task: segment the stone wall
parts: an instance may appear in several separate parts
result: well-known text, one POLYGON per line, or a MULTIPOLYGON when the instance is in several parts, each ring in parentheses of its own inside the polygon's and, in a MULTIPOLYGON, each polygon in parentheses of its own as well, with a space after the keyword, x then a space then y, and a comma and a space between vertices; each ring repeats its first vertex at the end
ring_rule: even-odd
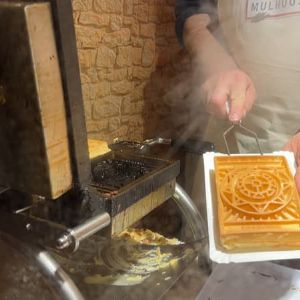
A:
MULTIPOLYGON (((87 126, 89 137, 103 139, 109 141, 116 137, 123 139, 139 140, 153 136, 172 135, 175 128, 170 113, 180 101, 176 100, 176 105, 170 101, 170 92, 182 78, 182 71, 187 65, 176 39, 174 29, 174 0, 73 0, 73 6, 82 84, 87 126)), ((171 97, 178 96, 181 92, 171 93, 171 97)), ((182 106, 179 111, 182 115, 182 106)))

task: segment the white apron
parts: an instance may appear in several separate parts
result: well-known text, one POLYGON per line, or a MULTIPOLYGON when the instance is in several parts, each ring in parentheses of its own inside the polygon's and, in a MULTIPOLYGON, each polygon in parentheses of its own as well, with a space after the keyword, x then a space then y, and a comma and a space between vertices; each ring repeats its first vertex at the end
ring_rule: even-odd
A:
MULTIPOLYGON (((229 50, 239 67, 249 75, 255 85, 258 97, 254 106, 243 122, 245 126, 257 133, 263 152, 268 152, 281 149, 288 140, 300 127, 300 0, 219 0, 218 10, 221 27, 229 50)), ((211 118, 206 133, 205 139, 215 142, 219 151, 224 151, 222 133, 229 123, 211 118)), ((240 153, 257 152, 257 147, 254 139, 245 132, 235 134, 240 153)))
MULTIPOLYGON (((223 33, 229 50, 242 70, 249 74, 257 90, 258 98, 252 110, 243 121, 244 125, 257 133, 263 152, 268 152, 281 149, 288 140, 300 127, 300 1, 288 0, 219 0, 218 10, 223 33)), ((187 154, 185 162, 185 182, 184 186, 205 217, 204 185, 202 159, 199 155, 187 154)), ((205 139, 216 144, 217 151, 226 151, 222 133, 230 126, 230 122, 211 119, 207 129, 205 139)), ((236 134, 236 139, 229 140, 230 148, 236 151, 234 141, 237 140, 240 153, 254 153, 258 151, 255 140, 244 132, 236 134)))

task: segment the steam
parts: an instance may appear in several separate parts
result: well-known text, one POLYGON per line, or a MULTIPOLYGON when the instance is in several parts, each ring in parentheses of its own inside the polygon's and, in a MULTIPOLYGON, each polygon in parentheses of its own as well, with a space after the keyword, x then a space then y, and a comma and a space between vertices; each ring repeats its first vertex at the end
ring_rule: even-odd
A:
MULTIPOLYGON (((188 139, 193 139, 200 141, 204 139, 204 135, 207 127, 209 115, 206 110, 201 92, 201 87, 205 78, 201 64, 197 59, 188 59, 187 53, 180 52, 175 58, 172 67, 176 76, 170 78, 167 89, 163 96, 163 101, 160 99, 156 99, 156 101, 164 103, 165 107, 164 112, 164 116, 159 116, 159 121, 163 125, 157 130, 160 136, 169 137, 178 140, 178 138, 183 145, 188 139), (161 120, 163 117, 164 121, 161 120)), ((214 34, 219 35, 219 27, 216 21, 217 10, 215 5, 210 1, 206 1, 201 8, 212 16, 211 25, 210 27, 214 34)), ((163 113, 161 109, 157 107, 156 112, 159 114, 163 113)), ((173 153, 169 153, 170 157, 174 154, 173 153)), ((158 75, 163 76, 163 74, 158 75)))

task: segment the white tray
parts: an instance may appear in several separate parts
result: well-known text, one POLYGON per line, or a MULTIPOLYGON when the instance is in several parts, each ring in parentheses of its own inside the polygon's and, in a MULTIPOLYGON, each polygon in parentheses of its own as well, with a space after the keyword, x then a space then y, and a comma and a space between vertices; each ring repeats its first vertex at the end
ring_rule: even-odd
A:
MULTIPOLYGON (((300 259, 300 250, 280 251, 253 252, 233 253, 227 253, 216 247, 216 234, 218 226, 216 212, 214 211, 212 202, 215 194, 216 194, 214 182, 211 179, 211 171, 214 171, 214 156, 223 156, 227 154, 208 152, 203 155, 204 164, 205 182, 206 201, 209 243, 209 254, 212 261, 219 263, 227 263, 234 262, 238 263, 243 262, 268 261, 272 260, 295 259, 300 259)), ((295 174, 295 161, 293 152, 279 151, 278 152, 268 153, 268 155, 278 155, 286 157, 292 173, 295 174)), ((240 154, 232 154, 232 156, 244 156, 240 154)), ((249 154, 256 156, 259 154, 249 154)))

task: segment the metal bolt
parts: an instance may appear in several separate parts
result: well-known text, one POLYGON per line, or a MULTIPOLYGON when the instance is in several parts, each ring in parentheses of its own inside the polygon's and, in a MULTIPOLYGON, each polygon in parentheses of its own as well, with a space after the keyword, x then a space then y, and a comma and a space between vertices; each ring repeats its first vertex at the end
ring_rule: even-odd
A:
POLYGON ((61 250, 62 249, 68 248, 71 244, 71 242, 70 235, 68 234, 63 234, 62 236, 57 239, 57 241, 56 248, 61 250))

